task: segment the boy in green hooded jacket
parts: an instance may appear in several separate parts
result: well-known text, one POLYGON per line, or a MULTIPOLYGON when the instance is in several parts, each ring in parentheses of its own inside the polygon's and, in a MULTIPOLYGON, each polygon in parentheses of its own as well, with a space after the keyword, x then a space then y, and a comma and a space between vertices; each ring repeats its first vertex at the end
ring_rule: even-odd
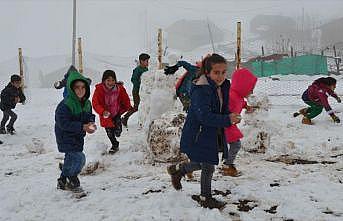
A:
POLYGON ((94 133, 96 129, 95 120, 95 116, 92 112, 91 102, 88 100, 90 96, 90 89, 89 84, 86 78, 76 71, 71 71, 67 81, 67 85, 68 95, 58 105, 55 112, 55 132, 57 144, 59 152, 65 153, 65 156, 61 174, 57 181, 57 187, 62 190, 69 189, 73 191, 82 190, 78 176, 85 164, 85 156, 83 152, 84 140, 86 133, 94 133))

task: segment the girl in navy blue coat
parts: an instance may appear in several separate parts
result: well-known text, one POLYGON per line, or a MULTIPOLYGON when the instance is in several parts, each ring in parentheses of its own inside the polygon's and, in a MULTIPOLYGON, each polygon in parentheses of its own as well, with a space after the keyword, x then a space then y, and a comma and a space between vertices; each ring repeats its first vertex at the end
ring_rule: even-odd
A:
POLYGON ((218 149, 224 149, 224 158, 227 153, 227 143, 223 132, 224 128, 230 126, 231 124, 240 122, 240 115, 233 113, 230 114, 228 108, 229 96, 228 94, 230 83, 226 78, 227 63, 224 57, 217 54, 204 58, 200 72, 200 77, 193 82, 191 93, 191 103, 187 117, 183 128, 180 145, 181 151, 187 155, 191 162, 168 166, 168 172, 171 176, 172 185, 177 190, 182 189, 181 178, 186 174, 197 170, 201 170, 201 195, 192 195, 192 199, 196 200, 202 207, 211 208, 223 208, 226 204, 213 198, 211 192, 211 182, 215 167, 219 162, 218 153, 218 149))

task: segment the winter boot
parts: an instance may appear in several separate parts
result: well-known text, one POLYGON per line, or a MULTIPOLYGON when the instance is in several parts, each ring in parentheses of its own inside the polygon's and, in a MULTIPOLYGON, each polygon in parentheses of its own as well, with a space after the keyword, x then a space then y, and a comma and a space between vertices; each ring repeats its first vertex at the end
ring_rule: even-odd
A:
POLYGON ((220 210, 224 208, 226 204, 227 203, 214 199, 216 198, 210 197, 206 197, 199 195, 192 195, 192 199, 198 202, 202 207, 212 209, 216 208, 220 210))
POLYGON ((15 129, 12 127, 7 127, 7 132, 12 135, 16 134, 15 133, 15 129))
POLYGON ((236 177, 240 174, 239 173, 233 164, 229 165, 223 165, 222 170, 221 172, 223 176, 229 176, 236 177))
POLYGON ((61 177, 57 179, 57 188, 63 190, 67 189, 66 188, 67 181, 66 177, 62 176, 59 176, 61 177))
POLYGON ((109 151, 109 154, 114 154, 119 151, 119 143, 117 140, 116 143, 114 143, 109 151))
POLYGON ((180 167, 183 165, 181 164, 177 164, 175 165, 171 165, 167 167, 167 171, 170 176, 171 176, 171 180, 173 187, 177 190, 181 190, 182 188, 181 180, 183 176, 181 172, 180 167))
POLYGON ((301 109, 297 112, 296 111, 293 115, 293 117, 296 117, 300 115, 306 116, 308 108, 305 108, 301 109))
POLYGON ((194 179, 194 176, 192 172, 190 172, 186 174, 186 177, 190 180, 194 179))
POLYGON ((68 177, 69 182, 66 184, 68 184, 68 188, 71 190, 72 190, 76 189, 80 187, 80 182, 77 176, 72 176, 68 177))
POLYGON ((1 127, 0 130, 0 134, 6 134, 6 129, 3 127, 1 127))
POLYGON ((303 117, 302 122, 303 124, 312 125, 313 125, 312 121, 310 121, 312 120, 306 117, 303 117))

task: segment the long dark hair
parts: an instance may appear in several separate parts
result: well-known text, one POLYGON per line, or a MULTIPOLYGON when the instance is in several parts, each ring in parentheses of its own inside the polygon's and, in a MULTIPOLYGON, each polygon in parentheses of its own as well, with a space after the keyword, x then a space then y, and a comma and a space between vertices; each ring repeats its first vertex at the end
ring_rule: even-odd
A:
POLYGON ((335 78, 331 77, 322 77, 314 81, 317 83, 321 83, 324 84, 328 86, 336 85, 336 81, 337 82, 335 78))
POLYGON ((212 69, 212 65, 220 63, 224 63, 227 64, 227 63, 226 59, 222 56, 215 53, 211 54, 213 55, 208 56, 203 59, 202 64, 200 71, 200 75, 206 75, 210 73, 212 69))

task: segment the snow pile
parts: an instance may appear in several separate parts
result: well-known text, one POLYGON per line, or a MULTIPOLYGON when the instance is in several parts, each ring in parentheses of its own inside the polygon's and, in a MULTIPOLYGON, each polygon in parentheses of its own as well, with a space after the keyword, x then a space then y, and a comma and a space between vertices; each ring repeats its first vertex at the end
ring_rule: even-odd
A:
POLYGON ((251 95, 248 100, 250 106, 256 107, 253 113, 245 114, 244 117, 244 124, 243 133, 245 137, 242 142, 243 149, 249 152, 265 153, 268 148, 270 147, 270 142, 271 128, 269 124, 266 120, 268 116, 268 111, 270 106, 267 94, 260 94, 258 95, 251 95))
POLYGON ((152 121, 149 127, 148 136, 147 140, 149 145, 153 160, 159 162, 178 162, 183 161, 187 159, 184 155, 180 153, 180 140, 182 129, 185 119, 185 113, 179 112, 180 113, 172 112, 167 112, 159 118, 152 121))
POLYGON ((139 124, 145 128, 149 127, 150 123, 155 119, 159 118, 162 114, 170 110, 176 109, 175 98, 175 89, 176 75, 165 75, 162 70, 158 70, 154 72, 152 71, 144 73, 141 78, 141 84, 140 93, 141 103, 139 109, 139 124))

